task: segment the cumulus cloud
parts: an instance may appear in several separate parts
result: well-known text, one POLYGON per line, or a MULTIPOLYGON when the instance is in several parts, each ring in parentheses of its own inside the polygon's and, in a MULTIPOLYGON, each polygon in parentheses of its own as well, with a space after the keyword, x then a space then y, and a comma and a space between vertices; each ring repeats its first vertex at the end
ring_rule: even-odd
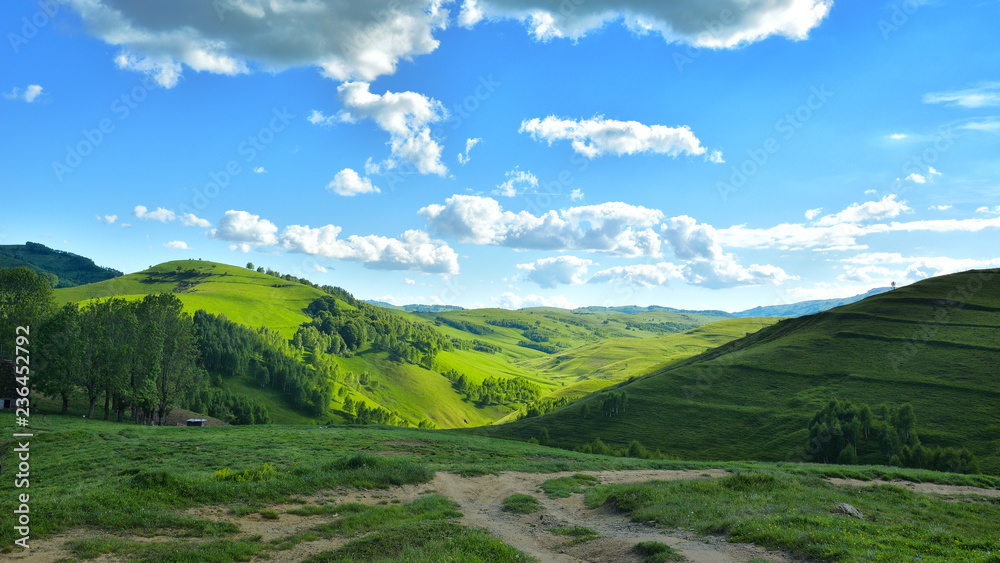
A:
POLYGON ((273 245, 278 243, 276 235, 278 228, 271 222, 249 212, 238 210, 229 210, 219 222, 219 226, 207 233, 211 238, 224 241, 255 246, 260 245, 273 245))
POLYGON ((950 205, 933 205, 928 208, 931 210, 944 211, 952 208, 953 206, 949 204, 950 205))
POLYGON ((96 216, 98 221, 104 224, 112 224, 116 222, 119 216, 115 215, 105 215, 102 217, 101 215, 96 216))
POLYGON ((698 260, 689 262, 684 268, 683 272, 684 280, 689 284, 702 286, 711 289, 720 289, 748 285, 762 285, 766 284, 779 285, 788 280, 797 278, 788 274, 779 266, 754 264, 745 267, 736 262, 731 255, 726 255, 720 260, 698 260))
POLYGON ((652 228, 662 217, 662 212, 620 202, 610 202, 597 205, 573 207, 560 211, 549 211, 538 217, 526 211, 515 213, 504 210, 496 200, 488 197, 457 194, 445 200, 445 205, 433 204, 418 210, 438 236, 450 236, 463 243, 488 244, 520 249, 555 250, 583 250, 623 256, 659 256, 660 238, 652 228))
POLYGON ((902 213, 912 211, 904 202, 898 200, 896 194, 885 195, 880 201, 870 201, 859 204, 855 203, 837 214, 826 216, 815 222, 820 226, 828 226, 849 223, 858 223, 895 217, 902 213))
POLYGON ((822 212, 822 208, 811 209, 807 210, 804 214, 807 220, 812 220, 816 217, 822 212))
POLYGON ((307 226, 292 225, 285 228, 280 237, 281 247, 289 251, 335 259, 361 262, 368 268, 394 270, 412 270, 430 273, 455 274, 459 272, 457 253, 446 244, 431 239, 428 234, 418 230, 407 230, 398 239, 374 235, 361 236, 352 235, 344 239, 338 238, 342 227, 332 225, 316 228, 307 226))
POLYGON ((327 185, 327 189, 331 190, 343 196, 353 196, 365 193, 380 193, 379 188, 375 187, 368 177, 360 177, 357 172, 349 168, 345 168, 336 174, 333 180, 327 185))
POLYGON ((930 277, 974 269, 1000 267, 1000 258, 988 259, 959 259, 947 257, 922 257, 904 256, 899 253, 883 253, 865 253, 842 259, 844 273, 838 276, 838 280, 847 282, 874 283, 889 285, 892 281, 901 282, 912 282, 930 277))
POLYGON ((923 96, 924 103, 932 104, 943 103, 949 106, 958 106, 968 108, 976 108, 1000 105, 1000 82, 989 82, 976 87, 966 89, 928 93, 923 96))
POLYGON ((384 162, 385 167, 391 169, 401 164, 400 160, 414 166, 419 173, 445 175, 448 169, 440 162, 442 148, 431 136, 429 125, 442 119, 446 114, 443 105, 438 101, 415 92, 386 92, 380 95, 371 92, 369 82, 345 82, 338 87, 338 98, 344 106, 336 116, 340 121, 352 123, 363 118, 372 119, 381 128, 390 134, 390 149, 392 156, 384 162))
POLYGON ((927 182, 927 178, 923 175, 918 173, 912 173, 903 179, 919 184, 924 184, 927 182))
POLYGON ((43 88, 39 85, 33 84, 22 90, 16 87, 9 92, 2 93, 5 99, 23 101, 29 103, 33 103, 42 93, 43 88))
POLYGON ((168 13, 146 3, 121 0, 66 0, 80 17, 89 33, 122 50, 116 58, 119 67, 149 74, 163 87, 172 87, 178 83, 185 67, 198 71, 234 75, 259 70, 272 72, 294 67, 318 67, 324 76, 337 80, 373 80, 379 76, 393 73, 399 61, 435 51, 439 43, 432 34, 446 25, 448 14, 439 1, 415 0, 397 0, 389 10, 383 0, 361 0, 346 2, 331 0, 240 0, 206 3, 201 0, 174 0, 168 13))
POLYGON ((203 228, 210 228, 211 224, 208 220, 200 218, 196 216, 192 213, 187 213, 180 216, 180 220, 183 226, 191 226, 203 228))
POLYGON ((252 249, 252 245, 245 243, 240 243, 238 244, 233 244, 229 246, 229 250, 244 253, 249 253, 252 249))
POLYGON ((570 194, 571 201, 575 201, 582 200, 585 196, 581 189, 573 189, 570 194))
POLYGON ((715 48, 729 48, 761 40, 772 35, 780 35, 800 41, 827 16, 833 0, 687 0, 668 2, 654 2, 635 0, 594 0, 568 3, 564 0, 464 0, 458 20, 461 25, 472 26, 486 18, 512 18, 522 21, 538 41, 559 38, 577 39, 611 21, 620 21, 629 29, 639 34, 658 33, 668 42, 681 42, 700 47, 715 48))
POLYGON ((185 250, 189 249, 187 243, 183 241, 175 240, 176 241, 171 241, 164 244, 163 247, 169 250, 185 250))
POLYGON ((253 168, 253 172, 256 174, 260 174, 267 173, 267 170, 262 166, 258 166, 253 168))
POLYGON ((527 277, 543 288, 553 288, 560 284, 567 285, 578 285, 584 283, 583 277, 587 274, 588 269, 594 262, 588 259, 584 259, 573 256, 559 256, 539 259, 531 263, 517 265, 516 268, 528 271, 527 277))
POLYGON ((531 307, 555 307, 567 309, 574 309, 580 306, 570 301, 565 297, 560 295, 548 297, 532 294, 523 297, 510 292, 505 292, 499 297, 491 297, 491 301, 498 307, 513 310, 531 307))
POLYGON ((414 280, 410 278, 404 278, 404 280, 405 284, 410 285, 414 285, 416 284, 415 280, 414 280))
POLYGON ((143 205, 136 205, 133 211, 133 215, 138 218, 144 220, 155 220, 165 223, 176 219, 176 214, 171 210, 160 207, 151 212, 143 205))
POLYGON ((707 160, 713 163, 722 164, 726 162, 721 151, 719 150, 713 150, 706 156, 706 160, 707 160))
POLYGON ((907 136, 906 134, 898 133, 890 135, 890 138, 894 140, 900 140, 906 138, 907 136))
POLYGON ((987 206, 982 206, 977 208, 976 211, 978 213, 983 213, 1000 214, 1000 205, 999 205, 992 209, 987 206))
POLYGON ((660 227, 670 245, 678 259, 692 260, 690 259, 719 260, 723 254, 716 230, 711 225, 703 224, 698 224, 694 218, 687 216, 678 216, 670 219, 660 227))
POLYGON ((635 121, 621 121, 606 119, 601 116, 580 121, 561 119, 551 115, 542 119, 536 118, 522 122, 518 132, 529 133, 535 140, 546 140, 550 146, 554 141, 569 140, 574 151, 591 159, 605 154, 628 155, 644 152, 666 154, 675 157, 681 153, 699 155, 706 152, 688 126, 670 127, 659 125, 648 126, 635 121))
POLYGON ((528 187, 537 188, 538 184, 538 178, 530 172, 520 170, 518 166, 513 169, 505 173, 506 180, 495 188, 492 194, 507 197, 514 197, 519 193, 523 193, 528 187))
POLYGON ((463 165, 467 164, 470 160, 469 154, 473 147, 477 145, 483 139, 479 138, 468 138, 466 142, 464 154, 459 152, 458 157, 459 163, 463 165))
POLYGON ((684 267, 668 262, 661 262, 654 264, 637 264, 625 266, 617 266, 598 271, 589 279, 587 283, 599 283, 622 282, 647 287, 668 285, 670 279, 678 279, 683 278, 684 267))

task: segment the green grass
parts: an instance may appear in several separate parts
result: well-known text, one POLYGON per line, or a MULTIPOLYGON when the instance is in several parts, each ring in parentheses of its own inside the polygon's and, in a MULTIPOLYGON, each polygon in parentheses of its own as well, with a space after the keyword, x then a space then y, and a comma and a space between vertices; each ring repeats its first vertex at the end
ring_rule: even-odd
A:
POLYGON ((545 509, 538 500, 533 496, 525 494, 514 494, 504 499, 502 503, 502 510, 508 512, 523 514, 529 514, 545 509))
MULTIPOLYGON (((929 447, 967 447, 978 457, 987 473, 1000 474, 1000 419, 996 418, 995 405, 1000 398, 1000 384, 995 367, 1000 364, 1000 320, 1000 270, 983 270, 933 278, 816 315, 785 320, 729 344, 656 369, 621 388, 628 393, 627 411, 611 418, 600 416, 580 417, 582 403, 598 414, 604 395, 599 391, 545 416, 476 430, 484 434, 527 440, 547 427, 552 444, 572 448, 600 439, 619 448, 635 438, 645 446, 685 459, 756 459, 772 461, 808 461, 806 427, 814 414, 833 397, 859 403, 912 403, 921 440, 929 447)), ((875 452, 860 461, 872 465, 887 462, 875 452)))
POLYGON ((584 487, 591 487, 598 484, 599 480, 595 477, 583 474, 577 474, 572 476, 550 479, 542 483, 541 488, 544 493, 550 498, 565 498, 569 497, 574 493, 584 493, 584 487))
POLYGON ((703 534, 727 534, 733 541, 749 542, 819 561, 843 562, 956 561, 991 561, 1000 557, 1000 504, 981 497, 949 500, 915 493, 890 485, 864 487, 832 486, 817 478, 769 472, 741 472, 721 479, 599 486, 587 491, 585 499, 587 506, 593 508, 607 504, 631 516, 634 521, 654 521, 666 528, 691 528, 703 534), (862 511, 864 519, 853 518, 834 512, 838 503, 848 503, 862 511))
POLYGON ((645 541, 636 544, 631 550, 643 557, 643 563, 663 563, 669 561, 683 561, 684 557, 675 549, 661 542, 651 541, 645 541))
POLYGON ((290 339, 301 324, 310 320, 303 310, 315 299, 325 294, 321 290, 240 267, 199 260, 177 260, 163 263, 143 271, 95 283, 55 291, 56 303, 78 302, 82 303, 94 299, 104 299, 114 296, 135 299, 151 293, 174 292, 184 304, 186 311, 192 314, 200 308, 217 315, 224 314, 232 321, 252 327, 268 326, 290 339))

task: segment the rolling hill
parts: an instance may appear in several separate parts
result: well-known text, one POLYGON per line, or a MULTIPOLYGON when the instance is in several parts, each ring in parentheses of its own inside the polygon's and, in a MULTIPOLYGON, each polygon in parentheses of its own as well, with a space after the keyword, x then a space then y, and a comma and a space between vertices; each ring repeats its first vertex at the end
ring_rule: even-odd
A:
MULTIPOLYGON (((524 403, 477 405, 458 392, 444 373, 459 374, 478 385, 488 378, 522 377, 538 386, 543 397, 573 399, 644 372, 661 363, 688 357, 753 331, 774 321, 728 320, 712 328, 702 326, 726 314, 687 312, 661 308, 644 311, 572 311, 548 307, 511 311, 501 309, 408 311, 396 308, 387 313, 430 327, 455 343, 454 349, 441 350, 430 367, 390 360, 388 353, 367 345, 350 354, 332 358, 341 372, 359 375, 357 384, 339 387, 331 405, 334 412, 342 410, 347 399, 386 409, 413 425, 426 420, 441 428, 489 425, 523 409, 524 403), (679 332, 697 327, 704 327, 688 334, 679 332)), ((319 288, 240 267, 198 260, 184 260, 164 263, 136 273, 88 285, 56 290, 57 302, 81 302, 114 296, 133 300, 150 293, 173 292, 191 314, 200 309, 253 328, 265 326, 291 340, 300 325, 313 319, 305 309, 315 300, 328 294, 319 288)), ((315 418, 296 411, 277 393, 240 378, 227 378, 223 383, 228 390, 263 402, 276 423, 305 423, 315 418)), ((346 294, 336 297, 339 308, 349 311, 355 308, 346 294)), ((301 361, 312 359, 304 352, 301 361)), ((359 307, 368 306, 352 300, 359 307)))
POLYGON ((840 306, 856 302, 871 296, 891 290, 888 286, 873 289, 863 294, 856 295, 851 297, 821 300, 812 300, 793 303, 767 306, 760 306, 733 313, 731 315, 738 318, 757 317, 795 317, 812 314, 824 311, 840 306))
POLYGON ((58 288, 70 287, 97 282, 121 276, 122 272, 109 268, 97 266, 91 259, 68 252, 52 249, 38 243, 28 242, 23 245, 0 245, 0 268, 13 268, 25 266, 46 277, 52 286, 58 288))
MULTIPOLYGON (((968 447, 979 458, 986 472, 1000 472, 1000 347, 1000 270, 982 270, 937 277, 817 314, 785 320, 726 345, 665 366, 619 388, 628 394, 627 409, 618 415, 581 417, 582 403, 596 414, 610 390, 603 390, 543 416, 475 431, 519 440, 537 436, 546 428, 553 444, 574 448, 597 438, 620 446, 635 438, 647 446, 684 459, 744 459, 804 461, 807 425, 814 414, 834 397, 868 405, 912 403, 919 433, 924 445, 968 447)), ((877 454, 862 463, 883 463, 877 454)))

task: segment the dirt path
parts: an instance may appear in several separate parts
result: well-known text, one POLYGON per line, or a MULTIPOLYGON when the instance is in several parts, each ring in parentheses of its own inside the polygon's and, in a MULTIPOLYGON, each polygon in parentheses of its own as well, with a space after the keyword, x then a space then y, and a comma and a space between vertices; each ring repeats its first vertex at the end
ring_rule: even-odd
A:
MULTIPOLYGON (((790 563, 797 560, 785 554, 748 544, 730 543, 719 537, 700 537, 690 531, 660 530, 651 525, 632 522, 624 516, 606 508, 586 509, 580 494, 560 499, 549 499, 538 490, 545 480, 573 475, 578 472, 549 473, 545 474, 512 472, 466 478, 450 473, 439 472, 430 483, 366 491, 351 489, 328 490, 303 498, 297 503, 271 506, 281 517, 277 520, 269 520, 256 513, 236 518, 220 507, 208 506, 188 511, 194 517, 237 523, 244 535, 260 535, 264 542, 302 532, 317 524, 328 521, 331 516, 297 516, 286 512, 302 505, 303 501, 309 504, 352 502, 374 505, 393 501, 408 502, 432 491, 443 495, 459 504, 463 524, 486 529, 504 541, 546 563, 632 563, 642 560, 630 551, 637 542, 659 541, 678 549, 691 563, 743 563, 759 557, 774 563, 790 563), (501 509, 503 499, 515 493, 531 494, 543 504, 545 510, 529 515, 508 513, 501 509), (599 538, 573 546, 570 537, 552 534, 546 528, 580 526, 596 531, 599 538)), ((33 542, 29 552, 5 554, 0 558, 26 563, 47 563, 71 557, 63 545, 69 540, 84 537, 115 537, 143 542, 168 541, 177 538, 164 536, 150 537, 109 533, 96 530, 75 529, 33 542)), ((728 474, 725 470, 678 470, 579 471, 598 478, 602 484, 622 484, 661 480, 717 478, 728 474)), ((941 495, 976 495, 1000 498, 1000 490, 898 481, 866 481, 843 479, 827 479, 833 485, 865 486, 892 484, 921 493, 941 495)), ((304 541, 289 550, 269 553, 270 559, 258 558, 259 561, 299 561, 311 555, 341 547, 349 538, 333 538, 328 540, 304 541)), ((118 561, 114 556, 106 555, 94 560, 99 563, 118 561)))
MULTIPOLYGON (((550 499, 538 492, 539 486, 548 479, 567 476, 574 473, 539 474, 506 472, 500 474, 466 478, 447 473, 438 473, 429 487, 460 504, 464 524, 486 529, 513 546, 539 559, 542 563, 617 562, 636 562, 642 559, 630 551, 640 541, 659 541, 680 550, 691 563, 737 563, 763 557, 775 563, 793 561, 784 555, 746 544, 731 544, 720 538, 701 538, 689 533, 666 533, 650 525, 631 522, 626 517, 603 508, 589 510, 584 507, 581 495, 575 494, 568 498, 550 499), (531 494, 541 501, 545 511, 529 515, 511 514, 501 509, 503 499, 515 493, 531 494), (581 526, 597 531, 598 539, 575 545, 566 537, 550 533, 545 529, 554 526, 581 526)), ((670 480, 720 477, 726 474, 723 470, 671 471, 622 471, 582 472, 596 477, 604 484, 617 484, 658 480, 670 480)))

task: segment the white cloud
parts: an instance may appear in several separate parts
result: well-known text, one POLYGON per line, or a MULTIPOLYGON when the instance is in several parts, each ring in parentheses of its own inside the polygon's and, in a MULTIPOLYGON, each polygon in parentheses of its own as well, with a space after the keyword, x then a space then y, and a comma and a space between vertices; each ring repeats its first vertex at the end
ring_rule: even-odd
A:
POLYGON ((249 253, 252 249, 252 245, 245 243, 241 243, 237 244, 233 244, 229 246, 230 251, 235 251, 243 253, 249 253))
POLYGON ((658 33, 668 42, 681 42, 706 48, 730 48, 761 40, 772 35, 780 35, 800 41, 825 18, 832 4, 832 0, 747 0, 735 3, 730 0, 683 0, 667 2, 632 0, 596 0, 567 2, 563 0, 464 0, 458 20, 461 25, 471 26, 486 18, 514 18, 523 22, 537 40, 564 38, 577 39, 611 21, 620 21, 628 28, 637 34, 658 33))
POLYGON ((627 256, 658 256, 660 244, 659 236, 651 229, 662 217, 662 212, 619 202, 611 202, 589 206, 573 207, 560 211, 549 211, 540 216, 523 211, 516 214, 502 209, 497 201, 488 197, 456 194, 446 200, 444 205, 432 204, 419 210, 434 232, 441 236, 452 236, 462 243, 489 244, 521 249, 554 250, 580 250, 627 256))
POLYGON ((144 220, 155 220, 165 223, 176 219, 176 214, 171 210, 160 207, 150 213, 145 206, 137 205, 133 211, 133 215, 138 218, 144 220))
POLYGON ((307 118, 309 122, 315 125, 331 126, 337 122, 337 116, 328 116, 319 110, 313 110, 307 118))
POLYGON ((337 114, 338 120, 352 123, 362 118, 370 118, 381 128, 390 133, 390 149, 392 157, 383 163, 390 170, 400 164, 399 159, 414 166, 420 174, 435 174, 444 176, 448 170, 440 161, 442 147, 431 137, 429 124, 437 122, 447 115, 443 105, 438 101, 415 92, 386 92, 380 95, 370 92, 368 82, 348 82, 338 86, 338 97, 344 108, 337 114))
POLYGON ((539 259, 534 262, 525 264, 518 264, 516 268, 528 271, 527 277, 543 288, 554 288, 558 285, 578 285, 584 283, 583 277, 587 274, 588 269, 594 262, 588 259, 584 259, 572 256, 559 256, 539 259))
POLYGON ((126 223, 122 223, 121 226, 123 228, 132 228, 132 224, 126 223))
POLYGON ((171 241, 164 244, 163 247, 169 250, 185 250, 189 249, 187 243, 183 241, 175 240, 176 241, 171 241))
POLYGON ((877 192, 877 190, 873 189, 866 189, 863 193, 866 195, 875 195, 877 192))
POLYGON ((717 150, 712 150, 706 157, 707 160, 713 163, 721 164, 726 162, 721 151, 717 150))
POLYGON ((336 174, 334 179, 327 185, 327 189, 331 190, 343 196, 353 196, 365 193, 380 193, 380 190, 372 184, 371 180, 367 177, 362 178, 353 169, 345 168, 336 174))
POLYGON ((414 0, 396 0, 388 10, 384 1, 376 0, 337 1, 333 0, 230 0, 206 3, 202 0, 174 0, 168 13, 147 4, 114 0, 68 0, 69 5, 78 13, 89 33, 122 50, 115 60, 120 67, 150 74, 164 87, 176 86, 185 66, 197 71, 231 75, 257 71, 274 72, 293 67, 318 67, 324 76, 337 80, 372 80, 379 76, 393 73, 399 61, 434 51, 439 45, 432 32, 445 27, 449 14, 440 1, 414 0))
POLYGON ((924 103, 932 104, 941 103, 951 106, 959 106, 967 108, 976 108, 1000 105, 1000 82, 988 82, 980 86, 968 89, 928 93, 923 98, 924 103))
POLYGON ((654 264, 639 264, 624 266, 617 266, 598 271, 589 279, 587 283, 606 283, 618 281, 646 287, 667 285, 671 279, 678 279, 683 278, 684 267, 668 262, 661 262, 654 264))
POLYGON ((905 138, 908 136, 905 134, 898 133, 890 135, 890 138, 896 140, 900 140, 905 138))
POLYGON ((525 296, 519 296, 511 292, 505 292, 499 298, 495 297, 490 297, 493 304, 498 307, 513 310, 531 307, 555 307, 567 309, 574 309, 580 306, 570 301, 565 297, 560 295, 548 297, 532 294, 525 296))
POLYGON ((97 218, 98 221, 104 224, 112 224, 116 222, 119 216, 115 215, 106 215, 102 216, 98 215, 97 218))
POLYGON ((404 281, 406 285, 414 285, 416 284, 415 280, 414 280, 410 278, 404 278, 404 281))
POLYGON ((811 209, 807 210, 804 214, 805 218, 810 221, 814 219, 822 212, 822 208, 811 209))
POLYGON ((211 224, 208 220, 200 218, 196 216, 192 213, 187 213, 180 216, 180 220, 183 226, 191 226, 203 228, 210 228, 211 224))
POLYGON ((819 226, 828 226, 846 223, 858 223, 867 221, 897 217, 900 213, 912 211, 904 201, 898 201, 895 193, 884 196, 881 201, 870 201, 859 204, 855 203, 837 214, 826 216, 815 222, 819 226))
POLYGON ((469 154, 473 147, 475 147, 483 139, 479 138, 468 138, 466 142, 464 154, 459 152, 458 159, 459 163, 463 165, 467 164, 470 160, 469 154))
POLYGON ((253 168, 253 172, 256 174, 260 174, 267 173, 267 170, 262 166, 258 166, 253 168))
POLYGON ((278 243, 276 235, 278 228, 272 223, 265 219, 261 219, 259 215, 254 215, 245 211, 229 210, 219 222, 219 226, 207 233, 213 239, 236 243, 244 243, 250 245, 273 245, 278 243))
POLYGON ((530 172, 521 170, 516 165, 515 168, 505 173, 506 180, 493 190, 493 194, 508 197, 514 197, 519 193, 523 193, 527 187, 537 188, 539 179, 530 172))
POLYGON ((591 119, 577 121, 560 119, 551 115, 543 119, 536 118, 522 121, 519 132, 531 134, 532 138, 547 141, 550 146, 553 141, 570 140, 572 148, 578 153, 591 158, 606 154, 627 155, 644 152, 653 152, 677 157, 681 152, 697 156, 706 152, 688 126, 674 128, 661 125, 648 126, 635 121, 621 121, 605 119, 601 115, 591 119))
POLYGON ((933 205, 928 208, 931 210, 944 211, 952 208, 954 206, 950 205, 933 205))
POLYGON ((5 99, 14 100, 24 101, 28 103, 34 102, 41 94, 43 89, 40 85, 32 84, 27 87, 23 92, 19 88, 15 87, 9 92, 2 93, 5 99))
POLYGON ((576 201, 581 200, 586 196, 580 189, 573 189, 570 194, 571 201, 576 201))
POLYGON ((943 174, 936 170, 933 166, 929 166, 928 169, 928 173, 932 176, 937 175, 941 175, 943 174))
POLYGON ((930 277, 974 269, 1000 267, 1000 258, 988 259, 958 259, 947 257, 906 257, 899 253, 862 253, 861 254, 840 260, 845 264, 844 273, 837 277, 842 281, 889 285, 892 281, 901 282, 912 282, 930 277))
POLYGON ((994 118, 990 118, 975 120, 971 120, 959 126, 958 129, 968 130, 989 133, 1000 133, 1000 119, 994 118))
POLYGON ((723 255, 722 247, 719 243, 717 232, 711 225, 703 224, 698 224, 694 218, 687 216, 672 217, 661 226, 664 237, 670 244, 676 256, 680 259, 689 260, 693 259, 712 260, 720 259, 723 255))
POLYGON ((906 177, 905 180, 911 181, 918 184, 925 184, 927 181, 926 177, 921 174, 917 173, 912 173, 906 177))
POLYGON ((374 235, 361 236, 352 235, 344 239, 338 239, 342 227, 332 225, 316 228, 292 224, 284 229, 280 237, 282 248, 291 251, 340 260, 357 261, 372 269, 403 270, 412 270, 430 273, 457 274, 459 270, 456 252, 445 243, 434 241, 424 232, 416 230, 407 230, 398 239, 374 235))
POLYGON ((977 208, 976 211, 978 213, 983 213, 1000 214, 1000 204, 991 210, 988 206, 982 206, 977 208))

